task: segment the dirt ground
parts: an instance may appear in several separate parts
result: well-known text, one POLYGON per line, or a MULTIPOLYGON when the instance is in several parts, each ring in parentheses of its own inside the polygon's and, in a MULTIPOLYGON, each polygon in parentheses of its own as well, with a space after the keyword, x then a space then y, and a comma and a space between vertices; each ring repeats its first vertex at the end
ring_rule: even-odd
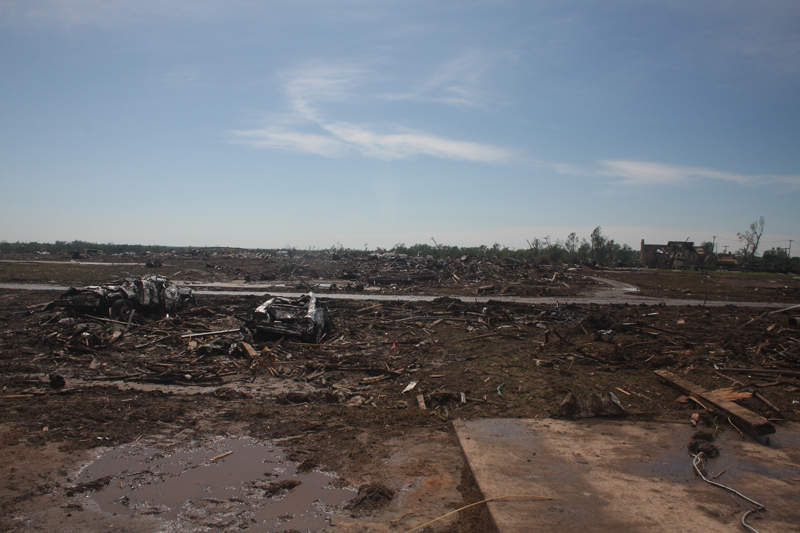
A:
POLYGON ((667 298, 682 298, 699 300, 720 301, 800 302, 800 276, 781 274, 757 273, 678 271, 650 270, 628 271, 610 271, 602 271, 601 277, 633 284, 639 288, 639 295, 644 297, 667 298))
MULTIPOLYGON (((800 301, 798 279, 788 276, 597 270, 470 258, 454 261, 385 258, 224 256, 160 257, 163 267, 152 269, 141 264, 81 265, 56 257, 45 263, 0 262, 0 283, 100 284, 125 275, 161 274, 180 281, 273 283, 277 290, 314 290, 326 303, 335 328, 317 345, 286 338, 254 338, 245 327, 247 314, 266 299, 262 296, 197 294, 197 306, 169 317, 136 315, 130 328, 101 316, 45 307, 59 291, 0 289, 0 531, 167 531, 157 511, 123 516, 100 511, 90 496, 105 485, 80 482, 80 470, 103 450, 141 441, 162 450, 188 447, 220 437, 246 437, 278 443, 298 472, 334 472, 339 486, 363 490, 358 504, 333 510, 330 530, 404 532, 481 498, 456 440, 451 421, 493 417, 530 418, 555 416, 565 395, 614 392, 633 419, 687 420, 699 413, 702 422, 734 430, 721 415, 702 409, 659 381, 652 371, 663 368, 710 390, 733 387, 746 396, 737 403, 776 423, 800 420, 800 328, 789 324, 795 310, 779 311, 800 301), (638 303, 606 305, 568 304, 570 298, 596 293, 602 286, 593 276, 636 284, 644 296, 781 303, 774 314, 745 306, 650 306, 638 303), (324 299, 327 292, 369 293, 377 287, 382 294, 442 296, 431 302, 324 299), (498 301, 477 303, 469 296, 563 296, 562 305, 523 304, 498 301), (238 330, 204 337, 203 332, 238 330), (249 355, 244 342, 258 353, 249 355)), ((493 530, 481 505, 427 526, 426 531, 472 532, 493 530)), ((224 523, 189 517, 172 531, 242 531, 253 525, 241 517, 224 523)))

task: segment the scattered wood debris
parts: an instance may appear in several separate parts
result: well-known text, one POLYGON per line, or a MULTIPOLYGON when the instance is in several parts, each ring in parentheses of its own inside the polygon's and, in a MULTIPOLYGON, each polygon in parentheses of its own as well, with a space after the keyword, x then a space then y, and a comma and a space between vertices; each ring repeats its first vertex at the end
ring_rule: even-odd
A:
POLYGON ((730 401, 687 380, 681 378, 665 370, 658 370, 654 373, 666 383, 685 394, 698 398, 704 402, 711 405, 733 419, 739 425, 746 428, 757 435, 761 436, 775 433, 775 427, 766 419, 741 406, 730 401))

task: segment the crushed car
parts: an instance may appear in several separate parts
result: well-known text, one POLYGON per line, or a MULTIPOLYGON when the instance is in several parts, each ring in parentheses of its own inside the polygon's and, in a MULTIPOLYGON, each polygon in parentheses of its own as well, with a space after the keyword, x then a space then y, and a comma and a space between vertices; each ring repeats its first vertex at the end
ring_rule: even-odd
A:
POLYGON ((255 335, 262 337, 281 337, 286 336, 298 338, 303 342, 312 343, 319 343, 325 334, 332 329, 331 321, 327 308, 312 292, 297 299, 288 299, 277 297, 270 298, 250 313, 248 327, 255 335))
POLYGON ((151 275, 143 277, 127 278, 110 284, 99 286, 72 287, 51 303, 49 307, 65 307, 87 312, 106 314, 114 319, 126 319, 134 309, 138 313, 165 315, 187 309, 196 303, 192 290, 174 283, 164 276, 151 275))

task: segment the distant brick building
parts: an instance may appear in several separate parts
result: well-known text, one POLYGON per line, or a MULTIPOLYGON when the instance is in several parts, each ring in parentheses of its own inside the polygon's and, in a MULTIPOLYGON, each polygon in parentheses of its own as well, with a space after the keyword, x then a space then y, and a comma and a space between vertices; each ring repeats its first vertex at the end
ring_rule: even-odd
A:
POLYGON ((695 248, 693 241, 670 241, 666 244, 646 244, 642 238, 640 248, 640 261, 642 265, 651 268, 684 268, 694 266, 715 266, 717 257, 711 252, 700 246, 695 248))

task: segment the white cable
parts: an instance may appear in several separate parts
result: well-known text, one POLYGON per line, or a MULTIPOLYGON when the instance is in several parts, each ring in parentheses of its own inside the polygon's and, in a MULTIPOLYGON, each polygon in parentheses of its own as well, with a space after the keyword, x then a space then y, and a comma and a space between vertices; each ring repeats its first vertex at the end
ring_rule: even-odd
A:
POLYGON ((703 473, 698 466, 702 461, 705 456, 702 452, 693 456, 693 466, 698 475, 707 483, 714 485, 734 494, 756 506, 756 508, 748 510, 742 517, 741 524, 749 531, 755 533, 759 533, 758 531, 746 523, 746 518, 752 513, 766 511, 766 507, 763 505, 745 496, 736 490, 716 482, 709 480, 703 473))

